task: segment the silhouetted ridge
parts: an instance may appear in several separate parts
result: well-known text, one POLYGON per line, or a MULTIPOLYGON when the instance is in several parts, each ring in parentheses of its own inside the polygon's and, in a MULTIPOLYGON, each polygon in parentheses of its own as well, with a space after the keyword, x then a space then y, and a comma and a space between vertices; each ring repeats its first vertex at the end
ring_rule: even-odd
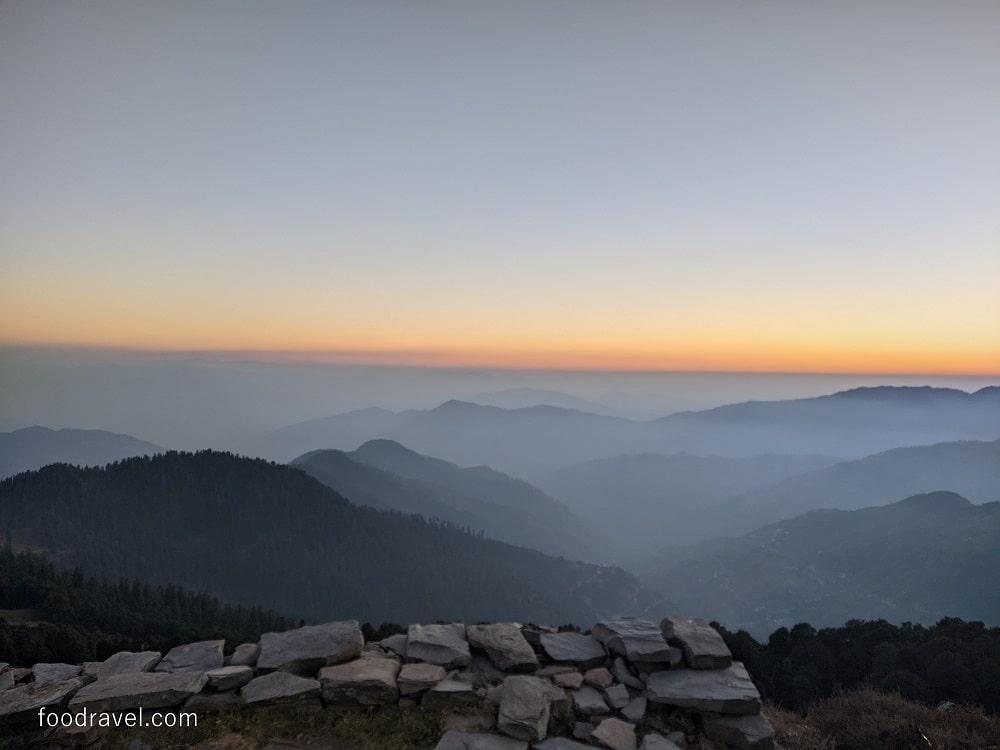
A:
POLYGON ((974 504, 960 494, 949 491, 936 491, 912 496, 886 507, 898 506, 904 508, 925 510, 940 513, 951 513, 960 512, 977 508, 974 504))

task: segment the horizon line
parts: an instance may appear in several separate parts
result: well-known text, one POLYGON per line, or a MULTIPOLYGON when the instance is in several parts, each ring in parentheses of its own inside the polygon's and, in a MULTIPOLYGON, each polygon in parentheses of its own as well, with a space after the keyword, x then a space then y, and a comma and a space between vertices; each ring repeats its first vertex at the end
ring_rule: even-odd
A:
POLYGON ((463 363, 460 352, 441 350, 270 349, 202 347, 161 347, 67 342, 49 343, 27 342, 0 342, 0 352, 13 350, 43 352, 77 352, 91 354, 110 353, 178 357, 231 358, 237 361, 254 362, 262 364, 290 364, 434 370, 479 370, 595 374, 617 374, 760 375, 874 377, 885 376, 983 378, 1000 378, 1000 371, 966 371, 943 369, 926 370, 904 369, 841 370, 769 368, 683 367, 585 365, 521 364, 488 359, 476 361, 474 355, 463 363), (440 357, 443 361, 428 361, 440 357), (448 357, 459 361, 447 361, 448 357))

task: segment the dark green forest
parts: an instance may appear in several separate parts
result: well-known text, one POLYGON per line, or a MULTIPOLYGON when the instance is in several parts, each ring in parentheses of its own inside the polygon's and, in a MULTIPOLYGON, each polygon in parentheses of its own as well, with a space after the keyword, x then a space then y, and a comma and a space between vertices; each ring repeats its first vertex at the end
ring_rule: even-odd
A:
POLYGON ((732 633, 717 625, 735 657, 745 663, 765 698, 784 708, 802 712, 810 705, 839 691, 862 687, 870 687, 901 694, 904 698, 931 705, 944 701, 981 706, 991 713, 1000 713, 1000 628, 988 628, 983 623, 946 618, 931 626, 907 623, 895 625, 883 620, 867 621, 853 620, 840 627, 816 629, 807 624, 775 630, 765 643, 759 643, 745 631, 732 633))
POLYGON ((102 581, 83 575, 79 570, 63 571, 37 555, 15 552, 0 548, 0 609, 31 612, 11 621, 0 615, 0 662, 22 665, 51 661, 73 663, 104 659, 119 650, 166 650, 181 643, 212 638, 225 638, 229 647, 245 641, 256 641, 262 632, 286 629, 299 623, 268 609, 228 605, 205 593, 194 593, 172 585, 156 586, 134 580, 102 581))
POLYGON ((0 527, 18 545, 38 551, 65 568, 75 567, 105 580, 139 576, 145 581, 210 592, 228 602, 261 605, 316 621, 349 618, 373 621, 495 620, 510 619, 549 622, 589 622, 610 611, 636 611, 641 605, 636 579, 619 569, 575 562, 487 539, 475 530, 407 515, 357 506, 299 469, 225 453, 206 451, 131 458, 100 468, 80 468, 57 464, 0 481, 0 527))

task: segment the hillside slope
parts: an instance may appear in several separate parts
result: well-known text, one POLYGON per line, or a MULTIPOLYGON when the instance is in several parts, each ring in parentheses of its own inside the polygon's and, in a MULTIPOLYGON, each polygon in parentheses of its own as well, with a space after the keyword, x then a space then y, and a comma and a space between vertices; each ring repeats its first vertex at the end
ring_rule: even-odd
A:
POLYGON ((885 506, 850 511, 819 510, 768 526, 740 537, 714 540, 693 547, 668 549, 642 569, 642 581, 665 596, 672 608, 682 611, 697 605, 709 616, 733 628, 743 628, 758 634, 804 621, 821 627, 856 618, 931 623, 948 615, 1000 625, 1000 601, 994 572, 1000 568, 1000 503, 975 505, 953 492, 920 494, 885 506))
POLYGON ((455 618, 472 621, 504 618, 556 622, 589 621, 601 615, 641 608, 636 580, 619 569, 565 561, 408 516, 356 506, 298 469, 206 450, 195 454, 171 452, 153 457, 128 459, 102 469, 81 469, 57 464, 0 482, 0 527, 19 545, 28 546, 63 564, 103 577, 142 575, 145 580, 207 591, 229 602, 259 604, 314 620, 354 617, 372 621, 430 621, 455 618))
POLYGON ((313 451, 297 458, 292 464, 359 504, 422 515, 427 519, 436 518, 479 531, 491 538, 569 558, 595 560, 602 551, 596 532, 568 508, 531 485, 485 467, 465 468, 414 452, 394 441, 379 440, 366 443, 351 453, 332 450, 313 451))

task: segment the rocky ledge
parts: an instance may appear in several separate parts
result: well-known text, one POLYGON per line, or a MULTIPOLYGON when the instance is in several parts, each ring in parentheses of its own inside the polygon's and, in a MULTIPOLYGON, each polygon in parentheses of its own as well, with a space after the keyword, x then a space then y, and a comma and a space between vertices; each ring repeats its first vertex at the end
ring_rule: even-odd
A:
POLYGON ((313 703, 319 706, 363 705, 374 711, 391 704, 444 713, 448 728, 436 750, 582 750, 596 746, 613 750, 705 750, 775 748, 773 728, 760 712, 760 696, 745 668, 733 658, 719 634, 705 621, 669 616, 660 623, 623 616, 598 622, 589 632, 561 631, 550 627, 509 623, 412 625, 403 633, 366 644, 357 621, 335 622, 264 635, 258 644, 239 644, 227 657, 223 640, 188 643, 163 654, 155 652, 120 652, 103 662, 79 664, 35 664, 31 669, 0 666, 0 721, 9 730, 37 722, 39 708, 56 711, 122 712, 135 709, 210 712, 260 705, 313 703))

